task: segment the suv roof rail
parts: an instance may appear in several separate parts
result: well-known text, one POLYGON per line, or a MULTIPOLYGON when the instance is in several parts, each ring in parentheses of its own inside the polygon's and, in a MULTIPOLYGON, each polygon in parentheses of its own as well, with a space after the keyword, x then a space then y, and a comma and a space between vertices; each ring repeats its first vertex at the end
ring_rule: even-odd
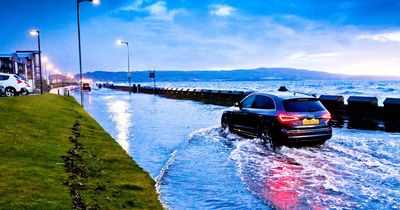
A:
POLYGON ((316 97, 316 94, 311 93, 307 93, 294 91, 293 92, 295 96, 298 92, 298 94, 302 94, 314 97, 316 97))
POLYGON ((279 92, 292 92, 294 96, 295 95, 298 93, 298 94, 302 94, 314 97, 316 97, 316 94, 308 93, 293 91, 288 91, 290 90, 285 87, 287 86, 280 86, 278 89, 279 92))

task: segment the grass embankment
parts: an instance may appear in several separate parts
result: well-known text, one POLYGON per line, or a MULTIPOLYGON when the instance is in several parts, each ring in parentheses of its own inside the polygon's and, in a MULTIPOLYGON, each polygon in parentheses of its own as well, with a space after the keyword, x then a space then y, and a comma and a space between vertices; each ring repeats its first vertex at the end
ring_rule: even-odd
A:
POLYGON ((75 101, 72 97, 64 97, 48 94, 41 96, 13 97, 0 99, 0 209, 69 209, 73 208, 92 209, 116 209, 125 208, 148 209, 162 209, 154 187, 155 183, 126 153, 75 101))

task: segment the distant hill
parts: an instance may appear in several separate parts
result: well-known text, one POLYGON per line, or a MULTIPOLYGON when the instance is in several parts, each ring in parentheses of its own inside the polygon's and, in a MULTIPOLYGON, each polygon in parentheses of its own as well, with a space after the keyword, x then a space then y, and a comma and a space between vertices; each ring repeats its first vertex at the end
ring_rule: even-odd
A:
MULTIPOLYGON (((164 82, 193 82, 198 81, 202 82, 223 81, 257 81, 280 80, 327 80, 350 79, 359 79, 366 80, 364 79, 381 80, 393 80, 393 77, 387 78, 382 77, 360 76, 350 76, 314 71, 300 69, 282 68, 258 68, 256 69, 221 70, 219 71, 202 70, 190 71, 175 71, 171 70, 156 71, 156 80, 164 82)), ((115 83, 118 82, 127 82, 127 72, 118 72, 96 71, 92 72, 84 73, 84 77, 99 81, 107 82, 111 81, 115 83)), ((136 71, 132 73, 132 82, 148 82, 152 80, 149 77, 149 71, 136 71)))

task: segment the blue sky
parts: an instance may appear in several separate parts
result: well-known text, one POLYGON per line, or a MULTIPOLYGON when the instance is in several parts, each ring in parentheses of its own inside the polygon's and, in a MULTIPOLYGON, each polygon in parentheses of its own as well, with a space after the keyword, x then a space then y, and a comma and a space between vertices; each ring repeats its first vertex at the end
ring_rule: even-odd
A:
MULTIPOLYGON (((115 44, 118 38, 129 42, 131 48, 132 64, 134 70, 162 69, 179 70, 209 70, 267 67, 289 67, 348 74, 389 75, 400 76, 400 0, 339 0, 335 1, 307 0, 175 0, 168 1, 147 0, 102 0, 100 5, 94 6, 87 2, 81 4, 81 19, 83 62, 84 71, 104 70, 119 71, 126 69, 126 47, 115 44)), ((47 55, 54 66, 64 72, 78 73, 76 10, 76 2, 72 0, 36 0, 21 0, 17 3, 13 0, 0 0, 1 5, 0 22, 0 52, 11 52, 17 50, 36 49, 36 39, 28 34, 30 29, 35 28, 41 31, 43 53, 47 55)))

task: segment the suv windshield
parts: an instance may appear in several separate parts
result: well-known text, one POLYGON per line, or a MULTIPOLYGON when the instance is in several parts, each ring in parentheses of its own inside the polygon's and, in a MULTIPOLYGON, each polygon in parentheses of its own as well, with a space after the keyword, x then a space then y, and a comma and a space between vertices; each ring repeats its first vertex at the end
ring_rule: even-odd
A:
POLYGON ((284 107, 287 112, 314 112, 321 111, 325 110, 325 109, 322 104, 317 100, 319 99, 315 99, 309 98, 311 99, 305 98, 307 99, 292 99, 283 101, 283 103, 284 107))

